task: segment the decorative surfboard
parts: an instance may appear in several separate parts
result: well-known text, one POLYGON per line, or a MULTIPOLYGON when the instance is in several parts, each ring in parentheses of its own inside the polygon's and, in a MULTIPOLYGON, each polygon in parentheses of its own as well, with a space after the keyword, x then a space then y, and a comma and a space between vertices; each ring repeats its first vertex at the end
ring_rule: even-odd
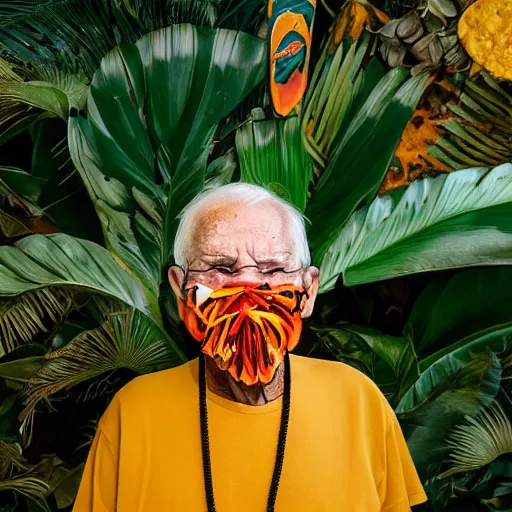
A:
POLYGON ((316 4, 316 0, 269 0, 268 6, 270 61, 270 87, 273 106, 276 113, 282 116, 289 114, 302 98, 306 89, 312 30, 316 4))

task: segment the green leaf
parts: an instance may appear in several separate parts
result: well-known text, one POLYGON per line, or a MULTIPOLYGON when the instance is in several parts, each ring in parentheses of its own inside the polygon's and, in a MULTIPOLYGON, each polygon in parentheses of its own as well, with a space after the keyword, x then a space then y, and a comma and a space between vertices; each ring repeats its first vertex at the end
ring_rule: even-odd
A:
POLYGON ((24 236, 32 233, 32 231, 24 225, 24 224, 14 217, 1 210, 0 211, 0 235, 3 235, 8 238, 12 238, 24 236))
POLYGON ((466 416, 466 424, 458 425, 450 432, 447 442, 451 447, 450 459, 453 465, 450 469, 442 473, 438 478, 445 478, 461 472, 473 471, 491 463, 500 456, 512 452, 512 425, 499 402, 493 402, 489 407, 481 410, 474 418, 466 416))
POLYGON ((159 314, 154 298, 145 292, 127 270, 123 269, 105 249, 93 243, 83 240, 75 239, 64 234, 57 233, 47 236, 35 235, 22 239, 13 246, 0 246, 0 273, 2 281, 1 296, 10 296, 47 286, 75 286, 114 297, 143 312, 158 322, 159 314))
POLYGON ((23 124, 24 128, 29 127, 24 121, 34 122, 37 118, 48 117, 57 117, 63 119, 67 119, 70 108, 79 110, 84 107, 88 87, 83 77, 67 73, 56 68, 52 69, 37 68, 28 73, 31 79, 25 79, 16 73, 7 61, 0 59, 0 131, 2 135, 14 130, 17 134, 18 125, 23 124), (36 108, 37 116, 33 116, 36 108))
POLYGON ((44 356, 33 356, 2 363, 0 363, 0 377, 20 382, 28 382, 32 376, 45 366, 46 360, 44 356))
MULTIPOLYGON (((473 340, 471 344, 467 344, 452 351, 438 359, 425 369, 419 378, 403 397, 394 411, 398 414, 413 410, 430 401, 433 393, 437 394, 448 388, 446 384, 447 380, 457 378, 461 369, 474 360, 478 360, 481 364, 485 362, 490 350, 500 351, 506 349, 510 343, 512 332, 511 326, 495 331, 484 336, 473 340)), ((494 384, 482 397, 486 405, 490 405, 495 396, 495 392, 499 387, 495 389, 494 384)), ((496 357, 492 352, 492 358, 496 357)))
POLYGON ((428 368, 439 360, 453 352, 462 351, 480 351, 489 347, 496 351, 504 350, 510 340, 510 329, 512 326, 512 322, 508 321, 500 325, 490 327, 476 332, 448 345, 428 356, 420 360, 420 370, 422 371, 428 368))
POLYGON ((45 356, 46 364, 29 380, 26 390, 25 408, 20 418, 23 422, 21 429, 30 440, 31 434, 31 426, 36 406, 41 400, 46 400, 52 395, 63 389, 71 387, 120 368, 127 368, 139 374, 147 373, 171 367, 183 362, 163 332, 148 316, 133 308, 129 308, 117 301, 107 302, 97 301, 102 318, 102 324, 97 328, 81 332, 66 346, 45 356))
POLYGON ((494 353, 483 353, 472 356, 466 352, 451 354, 440 360, 424 372, 415 384, 399 403, 396 410, 407 443, 422 481, 437 474, 437 469, 447 456, 450 448, 444 443, 448 431, 463 420, 465 415, 474 415, 483 407, 493 402, 500 388, 502 370, 500 362, 494 353))
POLYGON ((351 285, 373 282, 403 275, 442 269, 482 265, 500 265, 512 263, 512 225, 509 220, 512 215, 512 164, 504 164, 493 169, 475 168, 413 182, 404 193, 397 192, 375 199, 371 205, 356 212, 350 219, 322 261, 320 275, 322 292, 333 288, 339 274, 343 272, 344 284, 351 285))
POLYGON ((352 44, 344 56, 344 44, 339 44, 334 53, 330 54, 334 45, 335 31, 332 31, 331 35, 325 44, 312 76, 306 99, 302 123, 305 147, 319 166, 323 169, 330 153, 331 146, 340 131, 340 127, 346 122, 354 102, 359 95, 361 84, 365 82, 366 72, 362 67, 362 62, 368 47, 369 39, 366 35, 352 44))
POLYGON ((299 121, 297 116, 283 120, 274 120, 248 123, 236 132, 236 144, 241 170, 241 181, 255 184, 272 189, 285 199, 303 211, 306 206, 308 187, 312 177, 312 163, 310 157, 304 149, 301 137, 299 121))
POLYGON ((237 165, 232 151, 228 151, 225 155, 217 158, 209 164, 205 174, 205 187, 213 188, 230 183, 237 165))
POLYGON ((47 181, 43 179, 26 172, 18 168, 1 166, 0 169, 0 179, 12 190, 17 194, 32 201, 36 202, 40 196, 42 188, 47 181))
POLYGON ((72 236, 89 240, 101 244, 103 239, 100 223, 95 213, 93 205, 82 180, 71 160, 67 143, 67 132, 68 128, 66 122, 56 118, 37 121, 30 129, 33 145, 32 155, 31 176, 40 178, 45 180, 37 203, 46 217, 61 231, 72 236), (76 208, 79 203, 81 208, 76 208))
POLYGON ((490 267, 464 270, 448 278, 442 275, 433 279, 421 293, 414 305, 404 330, 404 335, 413 341, 418 352, 430 351, 434 347, 446 347, 464 338, 509 322, 512 308, 512 267, 490 267))
POLYGON ((81 480, 85 463, 82 463, 70 470, 62 466, 58 466, 52 473, 49 481, 50 487, 50 492, 55 496, 55 500, 58 508, 60 510, 71 506, 75 500, 81 480))
POLYGON ((319 338, 338 359, 354 366, 368 374, 376 383, 385 395, 392 406, 396 405, 402 396, 414 383, 419 375, 419 371, 415 352, 411 343, 405 338, 388 335, 366 327, 343 324, 330 327, 313 328, 319 338))
POLYGON ((455 170, 462 169, 472 166, 495 166, 505 162, 510 162, 512 155, 510 144, 510 138, 512 134, 510 119, 512 112, 512 97, 487 71, 483 69, 465 81, 463 93, 456 103, 451 102, 446 105, 453 115, 442 125, 446 132, 443 138, 439 138, 427 151, 450 168, 455 170))
POLYGON ((401 68, 395 68, 386 74, 379 82, 359 111, 353 118, 322 176, 306 209, 306 215, 311 221, 309 236, 315 262, 320 263, 342 227, 352 213, 361 202, 370 199, 376 192, 388 168, 404 129, 425 89, 429 82, 429 75, 420 75, 407 79, 409 73, 401 68))
POLYGON ((263 40, 232 30, 203 28, 185 24, 176 25, 148 34, 134 44, 121 45, 106 56, 93 79, 88 100, 89 117, 87 121, 78 118, 70 119, 70 148, 72 157, 94 201, 103 224, 108 247, 130 266, 135 262, 134 271, 154 292, 160 287, 164 267, 169 262, 180 211, 204 186, 206 167, 217 125, 265 76, 265 44, 263 40), (150 243, 151 234, 158 231, 161 236, 154 238, 159 246, 150 243))
POLYGON ((3 304, 2 321, 3 338, 7 334, 12 341, 15 335, 20 333, 27 337, 41 328, 41 314, 52 314, 54 321, 67 312, 72 305, 71 300, 77 292, 102 295, 117 299, 139 311, 150 319, 158 328, 175 354, 176 361, 184 361, 185 357, 172 340, 165 334, 157 299, 134 278, 127 267, 121 267, 113 257, 103 248, 91 242, 73 238, 60 233, 47 236, 33 235, 22 239, 13 246, 0 246, 0 277, 2 284, 0 295, 9 305, 6 315, 6 304, 3 304), (27 304, 24 308, 17 304, 17 300, 25 300, 27 304))

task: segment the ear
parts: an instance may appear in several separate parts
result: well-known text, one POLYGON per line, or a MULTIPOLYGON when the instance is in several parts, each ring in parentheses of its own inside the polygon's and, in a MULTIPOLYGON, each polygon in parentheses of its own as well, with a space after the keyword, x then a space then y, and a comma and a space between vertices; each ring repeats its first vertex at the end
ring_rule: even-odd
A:
POLYGON ((308 294, 306 301, 301 314, 301 318, 308 318, 312 314, 319 287, 319 269, 313 266, 309 266, 305 271, 304 278, 304 288, 308 294))
POLYGON ((177 298, 185 299, 182 292, 182 288, 185 276, 183 269, 176 265, 174 265, 169 268, 168 275, 169 282, 177 298))

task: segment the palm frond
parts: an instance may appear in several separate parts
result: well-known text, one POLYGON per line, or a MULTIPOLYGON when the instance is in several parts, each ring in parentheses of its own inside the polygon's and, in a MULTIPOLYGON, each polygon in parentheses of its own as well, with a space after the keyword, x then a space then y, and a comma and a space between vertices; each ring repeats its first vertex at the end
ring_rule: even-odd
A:
POLYGON ((0 439, 0 481, 6 480, 15 474, 28 471, 29 467, 21 452, 20 446, 16 444, 10 444, 0 439))
POLYGON ((6 60, 0 58, 0 137, 5 137, 8 132, 16 133, 36 120, 46 117, 58 117, 67 121, 70 109, 74 109, 78 112, 84 108, 88 90, 85 76, 66 73, 54 67, 44 66, 17 68, 6 60))
POLYGON ((0 481, 0 492, 10 490, 22 495, 27 498, 38 502, 45 511, 51 512, 51 510, 44 500, 49 490, 49 485, 40 477, 33 475, 21 475, 5 481, 0 481))
POLYGON ((45 496, 49 493, 50 487, 47 482, 37 475, 34 468, 30 466, 22 455, 20 446, 17 444, 9 444, 0 439, 0 493, 3 491, 13 491, 20 494, 29 499, 37 501, 44 510, 51 511, 45 501, 45 496))
POLYGON ((0 298, 0 322, 1 342, 5 351, 10 352, 23 342, 27 343, 31 341, 34 335, 40 332, 48 332, 48 317, 53 324, 59 323, 74 307, 74 291, 61 287, 49 287, 27 292, 17 296, 0 298))
POLYGON ((453 448, 450 457, 453 463, 453 467, 439 475, 439 478, 445 478, 461 472, 466 472, 478 469, 490 463, 500 456, 512 452, 512 424, 501 406, 498 402, 494 402, 489 408, 483 410, 474 417, 466 416, 468 424, 456 426, 448 437, 447 444, 453 448))
POLYGON ((447 105, 452 114, 448 120, 440 124, 443 134, 429 150, 429 154, 453 170, 458 170, 473 166, 480 166, 491 167, 512 160, 512 127, 510 120, 512 113, 512 96, 508 94, 488 72, 481 70, 478 74, 468 79, 458 104, 451 103, 447 105))
POLYGON ((252 28, 252 32, 265 17, 265 6, 263 1, 245 0, 239 3, 232 0, 114 0, 48 0, 43 3, 36 0, 19 0, 15 2, 1 2, 0 7, 0 54, 36 65, 47 65, 58 68, 67 73, 82 73, 90 78, 98 67, 103 56, 122 42, 133 43, 144 34, 173 24, 186 23, 210 27, 227 26, 239 23, 236 28, 240 30, 252 28), (241 4, 242 10, 236 9, 236 4, 241 4))
POLYGON ((30 442, 33 420, 37 404, 43 400, 48 401, 50 396, 65 388, 68 388, 120 368, 128 368, 140 374, 172 366, 177 362, 172 348, 155 324, 147 317, 133 308, 129 308, 114 300, 106 306, 99 302, 103 316, 102 324, 96 328, 82 332, 63 348, 46 355, 47 363, 28 382, 25 393, 25 408, 20 416, 22 422, 21 431, 30 442))
POLYGON ((314 70, 305 103, 305 107, 302 121, 304 145, 314 160, 319 170, 323 170, 327 164, 331 148, 346 115, 360 90, 364 73, 361 65, 369 44, 369 38, 365 37, 360 41, 355 41, 346 52, 344 47, 341 43, 336 47, 334 43, 335 34, 333 30, 325 45, 322 53, 314 70))

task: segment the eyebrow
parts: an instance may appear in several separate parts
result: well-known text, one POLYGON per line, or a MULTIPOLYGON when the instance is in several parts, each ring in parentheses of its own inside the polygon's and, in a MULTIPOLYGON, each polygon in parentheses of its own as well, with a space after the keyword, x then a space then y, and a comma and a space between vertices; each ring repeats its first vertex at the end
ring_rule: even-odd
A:
POLYGON ((288 259, 291 254, 290 252, 283 252, 281 253, 275 253, 267 255, 262 255, 255 258, 256 263, 275 264, 279 264, 286 263, 288 259))
POLYGON ((218 254, 220 255, 203 255, 203 260, 210 264, 231 265, 235 263, 238 257, 234 256, 224 255, 218 254))
MULTIPOLYGON (((288 259, 291 254, 290 252, 284 252, 280 253, 274 253, 266 255, 262 255, 255 258, 256 264, 265 264, 276 265, 286 263, 288 259)), ((209 264, 224 265, 232 265, 236 263, 238 257, 233 256, 218 254, 219 255, 203 255, 203 260, 209 264)))

